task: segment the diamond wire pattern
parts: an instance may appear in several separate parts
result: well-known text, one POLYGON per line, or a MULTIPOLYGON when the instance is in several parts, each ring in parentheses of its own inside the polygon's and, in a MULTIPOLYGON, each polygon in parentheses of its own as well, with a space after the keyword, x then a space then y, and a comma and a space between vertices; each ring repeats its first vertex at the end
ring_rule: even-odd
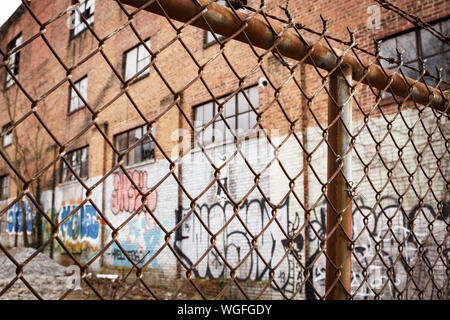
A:
MULTIPOLYGON (((3 58, 2 69, 6 70, 28 102, 30 109, 17 120, 1 136, 22 128, 28 120, 35 119, 56 147, 56 157, 30 174, 21 170, 2 148, 0 155, 20 185, 19 194, 1 212, 2 217, 16 204, 28 199, 51 227, 52 234, 25 262, 19 263, 1 243, 0 249, 16 267, 16 277, 0 291, 1 297, 19 280, 38 298, 44 298, 33 287, 23 273, 24 267, 55 240, 80 271, 83 283, 100 299, 107 298, 88 277, 88 268, 116 244, 131 267, 124 280, 132 274, 136 279, 130 283, 122 282, 123 291, 114 298, 125 298, 137 287, 143 288, 153 300, 163 298, 144 276, 146 269, 165 251, 169 250, 182 271, 184 280, 171 298, 175 298, 188 287, 204 299, 225 297, 228 290, 235 286, 241 298, 259 299, 273 289, 283 299, 299 299, 308 290, 315 298, 322 299, 328 294, 320 284, 316 273, 323 269, 326 261, 332 262, 326 250, 326 239, 341 227, 337 224, 327 235, 314 218, 324 202, 328 204, 327 187, 334 178, 342 172, 342 166, 328 179, 322 167, 318 168, 313 158, 320 157, 324 148, 336 154, 328 139, 329 128, 341 122, 350 138, 350 147, 344 157, 351 157, 363 170, 358 180, 348 182, 354 221, 363 224, 353 232, 349 254, 355 268, 362 276, 353 275, 351 289, 347 294, 352 300, 366 294, 378 300, 391 294, 396 298, 448 298, 448 239, 449 229, 448 212, 448 164, 449 160, 448 109, 443 113, 417 103, 409 96, 401 99, 392 94, 394 108, 386 109, 381 106, 382 95, 390 90, 390 82, 383 91, 364 84, 370 66, 386 59, 377 52, 372 54, 358 47, 351 31, 348 40, 340 40, 328 34, 327 20, 323 20, 323 30, 315 31, 295 22, 287 6, 282 8, 287 18, 273 15, 263 1, 259 7, 245 6, 249 18, 241 19, 232 3, 227 3, 240 24, 239 30, 229 37, 221 38, 212 33, 218 45, 216 51, 207 59, 196 57, 185 37, 193 30, 192 22, 202 18, 210 4, 197 4, 204 9, 185 23, 180 24, 171 19, 158 0, 145 2, 142 7, 131 10, 118 1, 114 1, 128 20, 101 38, 88 23, 76 3, 44 23, 39 20, 27 2, 22 3, 41 31, 8 52, 0 51, 3 58), (175 109, 192 132, 200 133, 211 127, 214 121, 221 119, 234 140, 234 152, 218 166, 200 141, 193 146, 199 149, 214 173, 214 178, 197 194, 191 194, 176 172, 182 160, 191 150, 183 150, 176 159, 170 157, 168 149, 151 130, 162 118, 175 109), (147 68, 126 81, 104 50, 106 43, 125 30, 130 30, 151 55, 149 65, 170 93, 172 101, 159 113, 149 119, 130 93, 135 81, 147 68), (16 52, 30 45, 40 37, 67 75, 54 86, 37 97, 25 87, 9 68, 9 59, 16 52), (85 197, 65 218, 57 222, 45 212, 31 189, 39 178, 63 161, 85 192, 85 197), (86 204, 92 205, 112 238, 93 257, 84 263, 66 246, 59 232, 61 227, 86 204), (46 98, 58 91, 65 84, 69 84, 89 111, 91 120, 65 143, 57 138, 43 116, 46 98), (347 84, 351 91, 350 99, 354 107, 353 113, 361 125, 356 130, 346 127, 341 118, 342 114, 326 123, 320 113, 324 99, 334 99, 328 88, 330 76, 341 69, 344 55, 355 55, 365 71, 361 79, 347 84), (256 170, 241 147, 246 138, 236 134, 224 113, 224 104, 241 92, 258 118, 253 129, 261 129, 259 139, 264 139, 273 150, 273 155, 262 169, 256 170), (99 180, 89 187, 66 158, 67 151, 91 128, 99 133, 118 159, 99 180), (98 46, 71 66, 65 63, 46 37, 46 29, 69 14, 76 9, 98 46), (92 199, 93 192, 119 169, 142 198, 140 206, 117 227, 112 224, 100 205, 92 199), (74 84, 72 75, 84 62, 100 55, 122 86, 112 99, 97 108, 89 104, 74 84), (125 151, 120 152, 99 122, 101 115, 117 101, 124 96, 147 127, 145 134, 125 151), (149 136, 154 142, 157 150, 168 164, 168 170, 160 180, 144 192, 136 183, 124 163, 126 156, 149 136), (149 215, 163 232, 165 241, 150 257, 145 256, 137 262, 131 257, 119 239, 122 230, 142 212, 149 215), (172 228, 168 228, 148 205, 148 197, 171 178, 176 183, 189 203, 189 210, 172 228), (175 236, 189 218, 196 219, 208 235, 209 242, 197 261, 187 264, 174 245, 175 236), (149 47, 135 25, 135 17, 152 4, 158 5, 164 13, 160 21, 176 34, 156 49, 149 47), (213 118, 198 131, 182 102, 183 94, 199 83, 219 107, 213 118), (175 44, 185 52, 196 69, 196 76, 179 86, 158 66, 158 57, 174 49, 175 44), (233 214, 213 231, 199 211, 199 203, 216 184, 233 207, 233 214), (217 242, 228 226, 237 221, 251 240, 250 248, 236 266, 231 264, 217 242), (255 180, 253 186, 239 199, 234 198, 220 179, 220 174, 240 156, 255 180), (225 285, 211 298, 194 274, 210 254, 228 269, 225 285), (311 56, 314 43, 324 42, 339 62, 331 71, 324 71, 313 63, 307 71, 316 78, 308 91, 299 77, 303 65, 311 56), (225 101, 220 102, 205 76, 207 69, 219 58, 227 65, 229 79, 237 84, 225 101), (241 215, 241 207, 252 193, 259 193, 269 208, 269 220, 255 233, 241 215), (273 45, 267 50, 256 48, 250 42, 245 29, 252 18, 262 19, 272 30, 280 30, 273 45), (267 282, 258 290, 249 293, 247 285, 237 277, 241 267, 255 256, 267 269, 267 282), (293 30, 310 49, 300 62, 284 58, 276 46, 285 30, 293 30), (245 74, 240 73, 227 49, 238 35, 243 35, 256 63, 248 68, 245 74), (274 203, 260 184, 261 180, 277 164, 288 185, 288 192, 274 203), (273 95, 267 104, 255 107, 244 91, 249 79, 259 74, 264 76, 273 95), (258 243, 269 230, 275 229, 283 235, 285 250, 277 261, 266 258, 258 243), (292 231, 286 230, 277 214, 289 197, 304 211, 304 220, 292 231), (275 273, 290 258, 303 276, 294 290, 287 294, 275 273), (266 132, 264 117, 278 111, 290 130, 278 143, 266 132), (300 170, 293 173, 278 155, 292 140, 306 162, 300 170), (307 170, 320 187, 320 193, 306 203, 295 184, 301 184, 307 170), (308 259, 293 248, 299 237, 305 234, 317 239, 316 254, 308 259), (304 141, 297 130, 306 120, 321 133, 313 144, 304 141), (282 97, 288 87, 295 89, 297 101, 303 101, 303 108, 293 113, 282 97), (280 79, 268 70, 267 59, 274 58, 288 76, 280 79), (367 206, 358 198, 359 192, 368 188, 374 196, 375 204, 367 206), (387 144, 397 151, 397 159, 391 162, 382 151, 387 144), (407 213, 402 204, 406 197, 410 201, 415 197, 416 210, 407 213), (395 180, 400 173, 407 175, 407 188, 396 186, 395 180), (414 277, 414 271, 425 268, 427 279, 423 284, 414 277), (438 205, 432 217, 426 215, 429 198, 438 205), (382 206, 386 193, 397 199, 394 206, 382 206), (399 219, 406 222, 410 228, 399 233, 395 225, 399 219), (427 185, 425 192, 413 180, 420 175, 424 177, 427 185), (406 139, 396 137, 395 126, 407 129, 406 139), (437 162, 434 168, 424 168, 423 160, 431 157, 437 162), (443 224, 441 236, 433 233, 433 224, 443 224), (380 279, 373 279, 369 269, 382 270, 380 279), (426 234, 414 232, 414 226, 421 224, 426 234), (369 54, 371 63, 367 64, 358 58, 369 54), (437 179, 443 182, 445 190, 432 184, 437 179), (362 92, 370 95, 369 104, 362 98, 362 92), (372 153, 368 154, 362 142, 368 143, 372 153), (397 254, 393 257, 385 253, 393 248, 397 254), (381 169, 388 179, 377 177, 381 169), (436 273, 443 271, 442 280, 437 280, 436 273), (428 252, 432 250, 438 254, 432 259, 428 252), (305 39, 313 34, 316 40, 312 42, 305 39), (404 249, 413 246, 413 255, 404 249), (362 133, 369 141, 361 141, 362 133), (407 280, 400 280, 402 271, 407 280), (411 165, 411 157, 415 158, 415 165, 411 165), (413 110, 413 121, 408 118, 413 110)), ((397 68, 393 71, 408 82, 401 68, 403 64, 400 55, 397 68)), ((424 68, 416 82, 426 83, 424 68)), ((71 289, 60 297, 65 299, 72 293, 71 289)), ((437 77, 438 85, 449 85, 437 77)))

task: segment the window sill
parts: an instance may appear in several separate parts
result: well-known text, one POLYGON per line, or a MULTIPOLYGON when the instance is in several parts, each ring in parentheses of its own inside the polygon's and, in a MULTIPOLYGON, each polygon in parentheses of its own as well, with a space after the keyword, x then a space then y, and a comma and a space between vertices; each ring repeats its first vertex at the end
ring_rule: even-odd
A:
POLYGON ((205 50, 210 47, 211 47, 216 44, 219 44, 219 42, 218 42, 214 40, 215 41, 206 42, 204 43, 203 48, 205 50))
MULTIPOLYGON (((215 40, 212 40, 208 42, 205 41, 203 47, 204 51, 205 50, 210 47, 214 46, 215 44, 219 44, 219 42, 215 40)), ((221 41, 226 39, 226 37, 219 35, 217 35, 219 40, 221 41)))
POLYGON ((138 77, 131 81, 127 80, 125 83, 128 85, 133 85, 138 82, 150 76, 150 70, 148 73, 141 75, 138 77))
MULTIPOLYGON (((144 162, 137 163, 130 165, 123 165, 123 166, 127 171, 130 170, 137 169, 135 168, 141 167, 146 165, 155 164, 156 162, 156 160, 154 159, 149 159, 151 160, 142 161, 144 162)), ((115 172, 122 171, 120 170, 122 169, 118 168, 113 172, 115 172)))
MULTIPOLYGON (((80 185, 81 185, 79 181, 76 179, 74 180, 66 181, 58 183, 58 187, 63 187, 77 184, 80 185)), ((80 179, 84 182, 88 180, 88 177, 84 177, 80 179)))
MULTIPOLYGON (((229 139, 221 141, 222 142, 215 142, 209 143, 203 146, 204 150, 209 150, 214 149, 220 147, 224 147, 227 145, 235 145, 234 138, 229 139)), ((241 139, 241 143, 246 140, 249 139, 259 138, 259 134, 258 133, 254 133, 244 137, 243 139, 244 135, 237 138, 241 139)), ((195 153, 202 151, 202 148, 195 144, 191 151, 195 153)))
POLYGON ((395 99, 391 96, 390 97, 382 98, 380 101, 379 105, 380 107, 387 106, 391 105, 395 103, 395 99))
POLYGON ((17 84, 15 80, 12 84, 8 85, 5 83, 4 90, 6 91, 10 89, 16 85, 17 84))
MULTIPOLYGON (((86 25, 85 28, 81 31, 75 35, 74 35, 72 30, 68 30, 70 31, 69 42, 71 42, 71 41, 76 39, 82 36, 85 32, 89 30, 89 29, 86 25)), ((93 28, 94 24, 93 22, 92 24, 88 25, 92 28, 93 28)))
POLYGON ((70 110, 67 114, 67 116, 70 116, 80 111, 81 110, 85 109, 86 107, 84 104, 83 106, 75 110, 71 111, 70 110))

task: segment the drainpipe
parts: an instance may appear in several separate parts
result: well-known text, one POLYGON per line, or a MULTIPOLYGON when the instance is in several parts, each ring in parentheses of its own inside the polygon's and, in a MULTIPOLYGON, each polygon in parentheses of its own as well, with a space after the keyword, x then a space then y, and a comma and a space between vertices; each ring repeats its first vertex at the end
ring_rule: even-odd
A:
MULTIPOLYGON (((56 211, 55 206, 55 202, 56 182, 57 177, 56 170, 57 165, 55 161, 55 164, 53 165, 52 176, 52 186, 51 207, 51 212, 50 217, 52 222, 55 222, 56 211)), ((54 257, 54 244, 55 240, 50 241, 50 258, 53 259, 54 257)), ((53 151, 53 158, 56 159, 57 157, 57 149, 56 145, 52 145, 53 151)), ((52 231, 52 235, 53 233, 53 229, 52 231)))
MULTIPOLYGON (((107 155, 108 145, 105 139, 104 140, 103 153, 102 176, 106 176, 107 164, 107 155)), ((102 184, 102 212, 105 216, 106 218, 106 179, 105 179, 102 184)), ((105 238, 106 234, 105 229, 105 223, 102 219, 101 222, 101 230, 100 228, 101 233, 100 235, 101 241, 101 247, 103 250, 105 243, 105 238)), ((109 125, 107 121, 106 120, 103 124, 104 135, 108 136, 109 132, 108 133, 109 125)), ((103 253, 100 257, 100 267, 104 267, 104 255, 103 253)))
MULTIPOLYGON (((176 225, 182 218, 182 211, 183 205, 182 201, 183 197, 183 193, 182 189, 180 185, 178 185, 178 212, 176 216, 176 225)), ((184 151, 182 147, 184 142, 181 140, 187 138, 181 135, 180 134, 178 141, 180 147, 179 152, 179 157, 183 156, 184 151)), ((183 160, 178 165, 178 178, 181 184, 183 183, 183 177, 182 179, 183 170, 182 166, 183 160)), ((179 280, 182 276, 182 267, 180 263, 177 258, 177 277, 179 280)), ((183 125, 182 116, 180 112, 178 112, 178 129, 182 129, 183 125)), ((184 103, 183 93, 180 97, 180 104, 182 108, 186 110, 184 103)), ((181 230, 178 232, 181 233, 181 230)))
MULTIPOLYGON (((310 215, 309 200, 309 176, 308 155, 304 152, 302 152, 303 160, 302 158, 303 174, 303 201, 304 207, 308 210, 304 213, 304 217, 306 225, 305 231, 304 244, 305 264, 307 268, 310 267, 305 263, 310 259, 309 235, 309 224, 308 224, 310 215)), ((308 123, 308 106, 306 97, 303 94, 301 98, 302 120, 301 130, 302 138, 302 142, 303 146, 307 151, 308 137, 307 133, 308 123)), ((306 65, 302 63, 300 67, 301 73, 301 78, 300 85, 303 91, 306 92, 306 65)))

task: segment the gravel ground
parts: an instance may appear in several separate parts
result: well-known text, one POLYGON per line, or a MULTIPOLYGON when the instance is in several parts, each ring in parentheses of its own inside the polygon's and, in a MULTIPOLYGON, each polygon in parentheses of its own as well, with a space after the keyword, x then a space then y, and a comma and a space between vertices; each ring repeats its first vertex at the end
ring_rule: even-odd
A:
MULTIPOLYGON (((70 283, 68 283, 74 270, 69 267, 65 267, 59 264, 42 253, 38 253, 30 262, 26 264, 23 270, 23 277, 40 296, 42 298, 48 300, 53 300, 60 299, 70 288, 70 283)), ((105 299, 130 299, 137 300, 154 298, 146 288, 140 284, 133 286, 134 279, 131 275, 126 281, 122 281, 123 274, 116 280, 110 280, 95 274, 89 273, 87 277, 89 284, 93 286, 101 297, 105 299)), ((37 298, 20 279, 5 291, 5 289, 16 276, 16 266, 4 253, 0 252, 0 300, 35 300, 37 298)), ((64 297, 66 299, 87 300, 99 298, 84 280, 81 284, 81 290, 74 290, 64 297)), ((178 290, 164 286, 159 286, 155 285, 155 279, 147 279, 146 283, 151 286, 151 289, 158 299, 173 299, 172 295, 178 290)), ((18 263, 22 263, 36 252, 34 248, 12 248, 7 251, 15 258, 18 263)), ((178 295, 175 299, 195 299, 200 298, 189 284, 178 295)), ((214 289, 211 296, 215 296, 221 289, 206 282, 200 284, 203 292, 214 289)), ((181 282, 175 285, 177 288, 181 286, 181 282)))
MULTIPOLYGON (((51 259, 46 254, 39 253, 23 268, 23 276, 24 278, 42 298, 52 300, 57 299, 63 295, 67 290, 67 280, 70 273, 66 267, 60 265, 51 259)), ((19 279, 5 292, 0 296, 0 300, 24 300, 37 299, 35 295, 29 290, 23 282, 19 279)), ((0 256, 0 295, 4 289, 16 276, 16 267, 3 252, 0 256)), ((21 264, 34 253, 36 249, 30 248, 14 248, 9 250, 10 254, 21 264)))
MULTIPOLYGON (((73 269, 61 265, 56 262, 43 253, 38 253, 30 262, 26 264, 23 270, 23 277, 40 296, 42 298, 46 300, 53 300, 60 299, 70 288, 68 281, 73 273, 73 269)), ((37 298, 19 278, 6 292, 2 292, 16 276, 16 266, 6 255, 0 252, 0 300, 35 300, 37 298)), ((107 299, 116 299, 120 297, 123 299, 152 299, 151 294, 142 286, 138 285, 133 287, 124 298, 122 296, 127 290, 130 285, 131 280, 126 283, 121 283, 107 279, 103 279, 95 275, 89 274, 87 278, 90 284, 94 286, 102 298, 107 299)), ((64 299, 72 299, 81 300, 98 299, 98 297, 84 281, 81 284, 81 290, 72 290, 64 299)), ((36 250, 32 248, 12 248, 7 251, 15 258, 18 263, 22 263, 32 255, 36 250)), ((152 287, 153 291, 159 299, 170 299, 173 293, 164 289, 152 287)), ((181 299, 186 299, 187 295, 182 293, 176 298, 181 299)))

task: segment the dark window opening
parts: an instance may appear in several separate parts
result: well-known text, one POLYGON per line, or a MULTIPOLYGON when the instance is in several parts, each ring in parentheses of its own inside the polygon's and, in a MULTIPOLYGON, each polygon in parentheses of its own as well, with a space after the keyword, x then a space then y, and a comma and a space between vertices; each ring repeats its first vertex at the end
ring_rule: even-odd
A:
MULTIPOLYGON (((71 38, 75 37, 81 33, 87 28, 86 24, 80 15, 82 15, 86 20, 89 25, 93 25, 94 21, 95 0, 79 0, 80 4, 79 4, 78 8, 81 14, 79 14, 77 10, 74 10, 71 15, 71 22, 70 26, 71 32, 71 38)), ((73 0, 74 5, 78 0, 73 0)))
MULTIPOLYGON (((149 74, 149 68, 142 72, 143 69, 150 64, 150 54, 143 44, 140 44, 125 52, 125 81, 127 81, 133 77, 140 72, 139 76, 136 78, 139 79, 149 74)), ((145 43, 150 49, 150 40, 146 40, 145 43)))
MULTIPOLYGON (((450 70, 447 69, 450 64, 450 45, 444 43, 438 39, 428 31, 424 29, 416 29, 390 38, 381 42, 380 46, 381 56, 385 58, 392 58, 397 59, 397 48, 401 53, 403 50, 403 62, 407 65, 413 67, 420 71, 420 59, 426 60, 424 66, 431 76, 437 77, 438 75, 435 67, 443 69, 442 78, 446 82, 450 81, 450 70)), ((450 27, 450 20, 446 19, 432 24, 432 27, 444 34, 448 34, 450 27)), ((404 75, 413 79, 419 79, 420 73, 405 66, 400 68, 404 75)), ((394 70, 398 67, 396 63, 391 63, 381 59, 381 65, 390 70, 394 70)), ((427 85, 435 86, 438 82, 430 76, 424 76, 427 85)), ((389 88, 383 94, 383 98, 390 97, 389 88)))
POLYGON ((0 199, 3 200, 7 199, 9 194, 9 176, 7 175, 2 175, 4 176, 0 176, 0 199))
MULTIPOLYGON (((17 78, 19 73, 20 53, 20 51, 15 51, 9 58, 8 67, 12 74, 17 78)), ((21 35, 19 35, 9 43, 8 42, 7 48, 7 52, 9 52, 20 45, 21 45, 22 41, 22 39, 21 35)), ((15 82, 14 78, 12 76, 8 71, 6 74, 6 85, 5 83, 6 88, 8 88, 12 86, 15 82)))
MULTIPOLYGON (((146 135, 145 138, 126 155, 124 161, 124 165, 131 165, 141 163, 145 161, 155 159, 155 147, 153 142, 149 135, 146 135)), ((147 126, 142 126, 137 128, 129 130, 125 132, 115 135, 114 140, 114 144, 117 149, 120 153, 123 153, 131 147, 144 136, 147 132, 147 126)), ((118 156, 116 155, 115 159, 115 163, 117 163, 118 156)))
MULTIPOLYGON (((71 113, 84 107, 85 106, 82 100, 73 87, 70 87, 70 96, 69 109, 69 113, 71 113)), ((81 95, 85 100, 87 99, 87 95, 88 79, 89 78, 85 77, 74 83, 75 87, 81 95)))
POLYGON ((11 121, 10 123, 8 123, 2 127, 2 132, 5 133, 3 137, 3 147, 6 147, 12 144, 13 135, 12 131, 8 132, 8 131, 12 125, 11 121), (6 133, 7 132, 9 133, 6 133))
MULTIPOLYGON (((240 91, 224 104, 223 116, 235 135, 238 136, 248 133, 257 123, 257 115, 252 109, 244 94, 240 91)), ((199 138, 201 143, 205 145, 214 142, 222 142, 233 138, 233 133, 227 128, 220 115, 213 123, 206 128, 199 138)), ((197 131, 207 125, 214 117, 218 111, 219 105, 213 101, 211 101, 195 107, 194 108, 194 126, 197 131)), ((257 110, 259 106, 258 89, 257 85, 243 90, 246 94, 252 106, 257 110)), ((217 100, 221 103, 225 101, 228 97, 223 97, 217 100)))
MULTIPOLYGON (((68 152, 65 156, 65 158, 72 168, 75 173, 81 178, 88 178, 88 163, 89 157, 88 146, 68 152)), ((75 176, 64 161, 62 161, 61 170, 61 177, 60 181, 64 182, 77 180, 75 176)))

